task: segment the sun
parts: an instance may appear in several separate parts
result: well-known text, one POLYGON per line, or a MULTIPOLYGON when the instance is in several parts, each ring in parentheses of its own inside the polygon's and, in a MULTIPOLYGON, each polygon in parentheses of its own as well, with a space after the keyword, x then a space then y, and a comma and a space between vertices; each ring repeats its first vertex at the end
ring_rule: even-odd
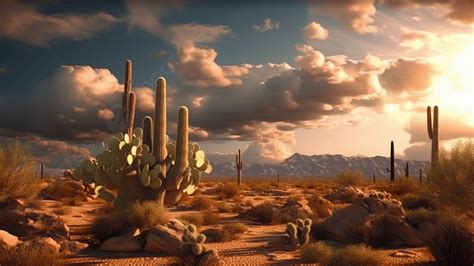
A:
POLYGON ((474 98, 474 43, 470 43, 459 50, 446 56, 443 61, 442 66, 443 66, 442 73, 433 80, 433 85, 431 89, 431 93, 426 103, 439 105, 445 112, 449 112, 453 117, 458 117, 471 127, 474 127, 474 105, 472 102, 474 98))

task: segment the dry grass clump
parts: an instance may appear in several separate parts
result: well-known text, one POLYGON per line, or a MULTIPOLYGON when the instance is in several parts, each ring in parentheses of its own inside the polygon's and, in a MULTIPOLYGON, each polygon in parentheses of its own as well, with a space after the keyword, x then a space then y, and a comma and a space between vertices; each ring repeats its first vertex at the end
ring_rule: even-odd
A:
POLYGON ((365 245, 351 245, 340 249, 334 252, 328 259, 324 265, 331 266, 351 265, 356 266, 375 266, 382 265, 384 260, 382 252, 377 250, 372 249, 365 245))
POLYGON ((237 197, 240 196, 240 189, 237 184, 231 183, 226 183, 217 187, 216 188, 216 192, 219 196, 219 199, 232 199, 237 197))
POLYGON ((222 226, 222 230, 223 230, 235 236, 235 235, 242 234, 248 231, 248 227, 245 225, 241 223, 229 223, 231 224, 226 224, 222 226))
POLYGON ((217 207, 217 211, 221 213, 225 213, 230 212, 233 210, 232 205, 224 201, 221 202, 220 201, 217 207))
POLYGON ((60 206, 60 207, 54 210, 53 209, 53 213, 57 214, 58 215, 67 215, 71 214, 73 210, 72 207, 68 206, 60 206))
POLYGON ((463 142, 458 142, 449 152, 442 150, 440 151, 438 165, 430 170, 429 175, 431 178, 431 183, 438 192, 439 200, 462 209, 471 208, 474 206, 474 183, 474 141, 470 140, 463 142))
POLYGON ((352 171, 347 169, 340 172, 335 178, 336 182, 342 185, 353 185, 351 186, 357 185, 363 182, 364 181, 364 177, 361 171, 352 171))
POLYGON ((25 197, 30 198, 36 196, 41 189, 39 185, 41 181, 39 178, 35 178, 35 172, 37 168, 37 164, 32 156, 28 151, 25 145, 17 141, 0 145, 0 201, 1 201, 9 197, 25 197))
POLYGON ((207 197, 203 196, 197 196, 193 198, 192 205, 193 209, 200 210, 209 210, 213 208, 214 204, 213 200, 207 197))
POLYGON ((449 223, 442 223, 434 229, 427 242, 430 251, 435 258, 439 265, 454 265, 465 266, 471 265, 474 261, 474 240, 473 236, 459 225, 451 222, 449 223))
POLYGON ((413 210, 421 208, 428 209, 437 209, 433 200, 427 197, 422 195, 417 195, 409 194, 404 196, 399 199, 402 203, 404 209, 409 210, 413 210))
POLYGON ((319 263, 323 265, 327 262, 332 255, 333 253, 333 249, 329 246, 323 242, 318 241, 316 242, 309 243, 301 247, 300 252, 303 262, 308 263, 319 263))
POLYGON ((126 213, 120 213, 126 217, 128 224, 134 227, 143 228, 141 229, 149 228, 157 224, 164 224, 170 219, 165 215, 166 209, 159 205, 157 201, 145 201, 143 202, 137 202, 131 205, 126 211, 126 213))
POLYGON ((417 208, 419 209, 411 210, 407 210, 406 212, 406 216, 411 225, 412 224, 415 225, 423 223, 430 223, 435 224, 442 221, 449 219, 446 214, 440 211, 436 211, 423 208, 417 208))
POLYGON ((419 192, 421 188, 420 183, 416 181, 416 180, 409 177, 398 177, 394 182, 390 182, 390 184, 385 190, 393 195, 397 195, 399 196, 404 195, 410 193, 414 194, 419 192))
POLYGON ((64 265, 64 261, 60 255, 52 253, 50 249, 45 246, 36 247, 25 245, 12 249, 4 250, 0 249, 0 265, 30 265, 41 266, 60 265, 64 265))
POLYGON ((184 214, 180 216, 179 215, 179 219, 183 221, 187 224, 193 224, 197 226, 203 226, 212 225, 218 223, 220 220, 218 213, 211 211, 205 211, 201 213, 194 213, 184 214))
POLYGON ((275 219, 276 219, 278 215, 278 211, 272 204, 268 203, 265 203, 258 205, 248 210, 247 209, 246 215, 262 224, 272 224, 274 220, 275 219))

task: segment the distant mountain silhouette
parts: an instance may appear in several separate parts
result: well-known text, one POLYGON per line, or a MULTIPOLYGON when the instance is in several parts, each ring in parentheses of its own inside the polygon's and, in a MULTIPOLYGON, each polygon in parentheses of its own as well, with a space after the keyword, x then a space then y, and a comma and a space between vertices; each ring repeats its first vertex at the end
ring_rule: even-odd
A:
MULTIPOLYGON (((244 160, 243 174, 249 176, 272 176, 279 172, 281 176, 310 177, 308 176, 321 177, 327 177, 334 176, 344 169, 357 170, 361 171, 365 176, 370 177, 375 173, 376 177, 390 176, 386 169, 389 165, 389 157, 378 156, 372 157, 349 157, 338 154, 334 155, 324 154, 326 155, 304 155, 295 153, 279 164, 245 164, 245 157, 244 160)), ((233 161, 221 162, 214 162, 212 176, 229 176, 235 174, 235 164, 233 161)), ((419 169, 423 167, 423 173, 425 173, 425 168, 429 166, 429 162, 423 161, 409 160, 410 175, 417 177, 419 174, 419 169)), ((396 159, 395 164, 396 176, 403 176, 407 160, 396 159)))

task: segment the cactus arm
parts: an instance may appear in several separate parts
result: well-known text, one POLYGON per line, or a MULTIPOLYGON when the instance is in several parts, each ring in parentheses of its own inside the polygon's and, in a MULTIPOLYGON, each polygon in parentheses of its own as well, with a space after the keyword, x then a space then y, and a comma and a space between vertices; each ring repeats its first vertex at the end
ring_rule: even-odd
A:
POLYGON ((127 128, 128 125, 124 123, 128 123, 129 119, 128 120, 129 111, 130 95, 132 83, 132 78, 131 80, 132 74, 132 64, 131 60, 127 60, 126 62, 125 75, 124 92, 122 98, 122 113, 124 125, 124 128, 127 128))
POLYGON ((188 166, 189 165, 188 156, 188 136, 189 128, 188 109, 183 106, 179 108, 178 121, 177 139, 176 146, 176 158, 175 163, 165 181, 167 191, 178 188, 183 178, 183 174, 188 166))
POLYGON ((153 142, 153 153, 162 167, 162 174, 164 178, 166 175, 166 165, 167 151, 166 146, 167 142, 166 137, 166 125, 167 121, 166 112, 166 80, 163 78, 159 78, 157 81, 156 93, 155 106, 155 120, 153 142))
POLYGON ((133 135, 132 134, 134 126, 135 115, 136 101, 136 96, 134 92, 131 92, 130 95, 130 99, 128 121, 128 134, 131 139, 133 135))
POLYGON ((433 137, 432 123, 431 112, 431 108, 429 105, 427 108, 427 125, 428 135, 431 140, 433 137))
POLYGON ((151 117, 149 116, 145 116, 142 123, 143 125, 143 144, 145 144, 149 147, 152 152, 153 148, 153 121, 151 117))

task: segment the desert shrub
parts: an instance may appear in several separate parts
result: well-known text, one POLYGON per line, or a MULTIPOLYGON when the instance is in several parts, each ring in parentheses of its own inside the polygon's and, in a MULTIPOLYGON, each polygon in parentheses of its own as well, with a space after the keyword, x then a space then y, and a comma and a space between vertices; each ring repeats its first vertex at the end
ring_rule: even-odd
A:
POLYGON ((309 243, 301 247, 300 252, 303 262, 310 263, 319 263, 324 265, 328 260, 332 254, 333 252, 332 248, 326 244, 318 241, 319 242, 315 242, 309 243))
POLYGON ((96 217, 93 221, 90 227, 90 230, 95 240, 99 241, 101 243, 111 237, 120 235, 126 232, 128 228, 127 223, 124 219, 118 215, 114 214, 107 214, 105 215, 101 215, 96 217))
POLYGON ((126 211, 126 213, 121 212, 121 215, 125 215, 127 220, 128 224, 134 227, 143 228, 149 228, 157 224, 163 224, 167 222, 168 218, 165 213, 166 209, 159 205, 158 201, 145 201, 143 202, 137 202, 131 205, 126 211))
POLYGON ((288 200, 299 201, 301 201, 303 199, 303 195, 299 194, 293 194, 295 195, 290 195, 288 196, 288 200))
POLYGON ((187 224, 192 224, 198 226, 202 226, 204 223, 204 219, 202 214, 198 213, 192 213, 188 214, 184 214, 179 216, 179 219, 187 224))
POLYGON ((272 204, 268 203, 265 203, 258 205, 250 209, 246 212, 246 215, 259 222, 262 224, 272 224, 274 220, 277 216, 278 215, 278 211, 272 204))
POLYGON ((329 258, 326 263, 326 265, 331 266, 351 265, 352 266, 375 266, 382 265, 383 261, 383 253, 380 251, 371 249, 365 245, 351 245, 340 249, 334 252, 329 258))
POLYGON ((248 231, 248 227, 245 225, 241 223, 229 223, 231 224, 226 224, 222 226, 222 230, 223 230, 235 236, 235 235, 242 234, 248 231))
POLYGON ((442 223, 435 228, 427 241, 429 249, 433 256, 440 265, 454 265, 465 266, 471 265, 474 261, 474 240, 472 235, 456 223, 449 222, 445 223, 442 223))
POLYGON ((218 212, 222 213, 231 212, 232 210, 232 205, 226 202, 220 202, 217 207, 218 212))
POLYGON ((429 198, 425 196, 419 195, 408 194, 400 198, 400 200, 402 203, 404 208, 408 210, 413 210, 421 208, 428 209, 436 209, 435 203, 429 198))
POLYGON ((388 241, 392 240, 395 237, 390 229, 393 228, 393 220, 391 215, 387 214, 383 214, 374 218, 370 221, 371 226, 368 228, 361 227, 362 239, 359 243, 365 242, 371 246, 376 247, 382 247, 390 244, 388 241))
POLYGON ((198 196, 194 198, 192 202, 192 207, 197 210, 208 210, 212 209, 213 205, 214 205, 213 201, 209 198, 204 196, 198 196))
POLYGON ((443 201, 458 207, 463 208, 471 206, 474 206, 474 183, 474 142, 472 141, 458 142, 449 152, 442 150, 440 151, 438 164, 430 170, 429 175, 431 179, 431 182, 439 193, 439 197, 443 201))
POLYGON ((60 215, 66 215, 71 214, 73 210, 72 207, 68 206, 62 206, 58 208, 53 211, 55 214, 60 215))
POLYGON ((39 247, 35 246, 22 245, 13 249, 5 250, 0 249, 0 265, 30 265, 41 266, 60 265, 64 265, 64 261, 60 255, 52 253, 48 247, 44 246, 39 247))
POLYGON ((342 170, 335 178, 336 182, 342 185, 357 185, 363 182, 364 181, 364 177, 361 171, 342 170))
POLYGON ((428 209, 422 208, 418 208, 420 209, 410 210, 406 211, 406 216, 409 222, 415 225, 423 223, 430 223, 435 224, 445 222, 456 222, 463 225, 463 217, 455 214, 453 212, 446 210, 439 211, 428 209))
POLYGON ((205 230, 203 233, 208 236, 209 242, 219 243, 222 242, 228 242, 236 239, 234 235, 233 235, 228 232, 221 229, 207 229, 209 230, 205 230), (211 236, 207 235, 211 233, 212 234, 211 236))
POLYGON ((220 217, 218 214, 218 213, 211 211, 206 211, 202 213, 203 223, 203 225, 212 225, 217 223, 220 221, 220 217))
POLYGON ((225 183, 227 184, 219 185, 216 189, 216 193, 218 194, 220 199, 230 199, 238 197, 240 194, 240 188, 236 185, 238 184, 230 183, 225 183))
POLYGON ((62 199, 61 201, 65 204, 71 206, 82 206, 84 201, 82 197, 78 196, 75 196, 71 197, 67 197, 62 199))
POLYGON ((63 201, 64 202, 71 199, 75 199, 75 201, 81 202, 87 200, 87 196, 85 192, 80 189, 77 184, 71 183, 71 180, 61 179, 56 179, 50 183, 46 189, 47 194, 50 195, 51 199, 63 201))
POLYGON ((420 183, 416 181, 416 180, 409 177, 397 177, 394 182, 390 182, 389 186, 385 188, 385 190, 393 195, 403 195, 409 193, 415 193, 419 191, 421 187, 420 188, 420 183))
POLYGON ((17 141, 0 145, 0 201, 8 197, 32 197, 36 196, 41 188, 37 183, 39 183, 41 179, 35 177, 35 172, 37 165, 32 156, 28 151, 25 145, 17 141))

